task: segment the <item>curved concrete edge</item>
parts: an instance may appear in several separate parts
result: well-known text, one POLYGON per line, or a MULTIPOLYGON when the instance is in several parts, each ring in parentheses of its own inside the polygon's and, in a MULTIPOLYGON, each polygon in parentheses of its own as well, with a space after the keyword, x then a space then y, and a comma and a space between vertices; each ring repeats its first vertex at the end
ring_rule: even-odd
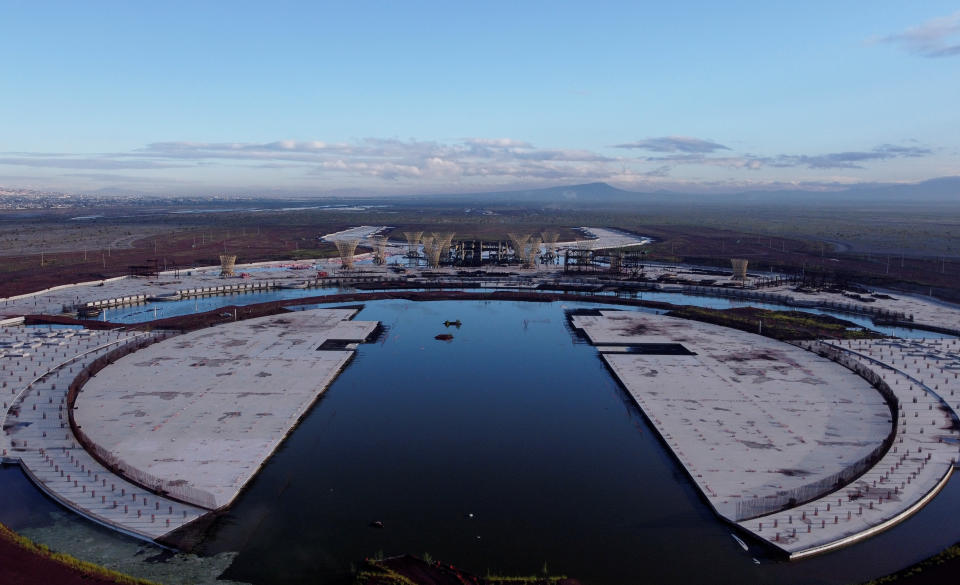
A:
MULTIPOLYGON (((102 369, 113 363, 117 358, 105 353, 101 358, 107 358, 105 363, 87 365, 76 375, 67 395, 67 416, 70 429, 75 439, 80 445, 96 462, 116 476, 155 495, 177 502, 206 510, 217 510, 218 506, 212 505, 213 494, 198 491, 195 498, 179 497, 157 487, 160 480, 141 470, 129 467, 125 470, 115 463, 110 462, 112 455, 108 449, 102 447, 87 436, 76 422, 75 417, 76 401, 84 385, 102 369), (205 503, 191 500, 204 499, 208 496, 211 502, 205 503), (87 376, 82 382, 78 382, 83 376, 87 376)), ((161 336, 143 333, 135 336, 134 340, 146 337, 149 345, 168 339, 174 335, 168 333, 161 336)), ((118 346, 117 350, 131 347, 135 343, 143 343, 132 341, 122 346, 118 346)), ((140 350, 147 346, 137 346, 132 349, 131 354, 140 350)))
MULTIPOLYGON (((8 408, 4 409, 0 413, 0 446, 6 452, 10 447, 8 443, 7 435, 1 431, 6 425, 9 416, 9 412, 17 403, 21 402, 28 392, 37 384, 46 377, 60 369, 78 361, 85 357, 114 345, 120 344, 120 341, 111 341, 78 354, 65 361, 59 362, 45 370, 42 374, 35 376, 28 382, 16 393, 8 408)), ((19 464, 21 460, 17 457, 5 455, 2 460, 9 463, 19 464)), ((133 336, 137 338, 147 334, 146 333, 138 333, 133 336)))
MULTIPOLYGON (((805 548, 791 547, 790 543, 796 540, 799 531, 793 528, 793 534, 781 538, 778 531, 773 539, 769 536, 771 522, 774 531, 779 519, 781 531, 788 531, 787 525, 795 520, 809 523, 810 518, 817 515, 817 503, 826 516, 830 515, 830 500, 840 495, 844 489, 855 486, 859 495, 862 486, 868 493, 871 489, 869 483, 858 487, 858 480, 851 484, 804 505, 759 518, 760 522, 758 530, 753 530, 743 522, 738 523, 738 527, 750 535, 758 538, 785 554, 789 560, 801 559, 841 548, 871 537, 900 523, 919 511, 933 499, 946 485, 956 468, 957 458, 955 453, 951 453, 956 447, 948 447, 942 436, 933 442, 934 435, 922 433, 926 421, 920 425, 920 434, 906 434, 907 422, 915 420, 916 414, 939 410, 948 426, 938 426, 939 430, 956 435, 956 410, 937 393, 921 380, 914 377, 903 368, 892 365, 895 361, 892 355, 890 364, 859 351, 834 343, 821 341, 801 342, 800 346, 816 352, 818 346, 831 350, 836 357, 846 356, 865 366, 885 382, 891 376, 907 380, 907 384, 889 386, 896 396, 900 405, 895 424, 900 441, 885 457, 894 456, 898 447, 908 447, 900 458, 901 463, 916 446, 918 456, 923 449, 928 453, 926 461, 920 456, 920 465, 911 477, 916 480, 914 486, 925 484, 925 488, 912 495, 900 511, 871 525, 863 526, 861 530, 840 534, 833 540, 823 540, 805 548), (932 453, 937 455, 934 465, 943 465, 944 469, 939 476, 933 475, 922 481, 919 475, 932 453), (902 445, 904 438, 912 439, 910 445, 902 445), (914 412, 914 417, 905 416, 910 411, 914 412), (815 507, 812 514, 809 508, 812 503, 815 507), (766 534, 762 534, 766 523, 766 534), (918 403, 917 394, 921 398, 918 403)), ((878 480, 873 482, 873 488, 884 489, 881 484, 893 475, 894 467, 900 468, 898 462, 880 460, 861 477, 876 473, 878 480), (882 469, 893 462, 889 474, 882 469)), ((936 340, 912 340, 911 345, 927 347, 929 351, 937 351, 936 340)), ((869 343, 902 347, 903 340, 875 340, 869 343)), ((848 498, 841 497, 834 505, 839 508, 841 501, 848 498)), ((953 379, 946 377, 944 381, 952 384, 953 379)), ((866 511, 862 504, 858 515, 866 511)), ((851 367, 859 376, 864 374, 851 367)), ((892 480, 896 494, 896 480, 892 480)), ((837 523, 838 514, 834 519, 833 526, 837 523)), ((821 517, 821 529, 825 518, 821 517)), ((851 518, 848 511, 847 522, 851 518)), ((842 364, 849 368, 851 364, 842 364)), ((909 425, 914 428, 915 422, 909 425)), ((871 502, 870 510, 874 509, 871 502)))
MULTIPOLYGON (((54 352, 36 364, 44 373, 18 381, 17 403, 23 405, 18 418, 30 422, 24 443, 4 458, 4 463, 18 463, 27 478, 47 496, 67 510, 93 522, 139 540, 155 542, 207 515, 209 511, 191 507, 185 508, 176 502, 147 493, 137 498, 137 487, 108 472, 100 467, 87 451, 78 448, 70 428, 60 415, 69 388, 47 374, 63 371, 67 365, 86 364, 98 354, 105 355, 109 348, 137 342, 149 333, 132 332, 89 348, 77 346, 71 349, 78 350, 68 359, 62 358, 54 352), (128 505, 137 516, 127 516, 128 505), (96 491, 103 489, 98 504, 96 491), (182 515, 174 515, 174 504, 182 515), (73 481, 68 474, 64 480, 64 471, 74 475, 73 481), (124 504, 120 497, 127 497, 131 500, 124 504), (105 501, 109 492, 111 503, 105 501)), ((15 376, 14 370, 6 370, 5 376, 15 376)))
MULTIPOLYGON (((101 526, 133 538, 150 543, 168 550, 175 550, 160 542, 163 538, 174 531, 173 530, 155 539, 151 536, 125 527, 82 508, 74 505, 68 500, 62 497, 56 492, 52 490, 34 474, 30 467, 19 462, 19 466, 35 486, 39 488, 44 494, 65 508, 78 515, 101 526)), ((201 516, 192 521, 198 521, 205 516, 201 516)))
MULTIPOLYGON (((158 496, 207 511, 222 511, 230 507, 295 430, 356 355, 355 347, 321 352, 309 351, 296 362, 307 365, 295 370, 302 376, 283 397, 274 397, 275 404, 265 404, 255 396, 244 398, 246 394, 255 395, 259 385, 253 376, 241 382, 235 376, 227 387, 208 396, 225 396, 223 392, 238 392, 236 411, 240 404, 279 414, 278 422, 248 435, 237 435, 237 424, 216 435, 205 432, 207 411, 221 406, 210 402, 196 402, 211 389, 203 385, 189 402, 159 416, 155 430, 176 418, 175 435, 158 431, 147 444, 176 436, 178 449, 169 456, 180 458, 177 469, 150 467, 155 461, 136 456, 146 450, 133 450, 134 456, 118 446, 118 440, 136 440, 147 427, 127 425, 123 418, 132 403, 111 398, 102 383, 85 400, 105 399, 93 403, 85 402, 81 412, 87 412, 86 418, 75 416, 72 407, 68 411, 74 436, 87 453, 114 475, 158 496), (242 443, 247 449, 231 447, 224 458, 235 462, 226 467, 223 463, 209 462, 210 454, 192 443, 205 444, 214 439, 242 443), (185 490, 176 484, 186 481, 185 490), (81 431, 81 424, 87 428, 93 431, 81 431), (117 428, 117 433, 104 429, 117 428)), ((236 327, 246 321, 261 323, 250 327, 262 328, 264 318, 274 324, 266 332, 243 327, 239 330, 258 344, 266 343, 260 338, 264 334, 271 338, 281 331, 309 332, 311 336, 303 347, 314 345, 320 346, 330 340, 364 343, 380 326, 376 321, 352 321, 360 309, 352 307, 330 310, 285 313, 218 325, 219 329, 230 329, 236 335, 236 327)), ((222 366, 228 371, 250 374, 251 360, 263 370, 272 371, 261 363, 264 358, 243 355, 237 366, 222 366)), ((160 382, 169 386, 196 383, 195 379, 176 378, 162 382, 148 375, 145 388, 160 382)), ((204 346, 204 350, 186 350, 185 356, 175 351, 167 359, 187 359, 184 365, 198 359, 189 351, 200 351, 206 355, 217 348, 204 346)), ((91 376, 115 362, 133 368, 121 356, 87 369, 91 376)), ((192 346, 194 340, 189 333, 179 343, 192 346)), ((207 329, 192 334, 201 338, 211 337, 207 329)), ((129 355, 145 350, 145 346, 137 346, 129 355)), ((137 402, 138 407, 150 412, 150 406, 137 402)), ((280 344, 271 340, 271 352, 280 344)), ((118 382, 115 374, 105 379, 118 382)), ((237 358, 234 354, 229 354, 231 363, 237 358)), ((290 354, 286 359, 294 359, 298 354, 290 354)))
POLYGON ((789 560, 795 560, 835 550, 868 538, 892 527, 906 520, 921 509, 928 503, 944 488, 954 472, 955 467, 951 466, 935 487, 922 498, 901 513, 882 523, 861 532, 833 542, 788 554, 789 560))

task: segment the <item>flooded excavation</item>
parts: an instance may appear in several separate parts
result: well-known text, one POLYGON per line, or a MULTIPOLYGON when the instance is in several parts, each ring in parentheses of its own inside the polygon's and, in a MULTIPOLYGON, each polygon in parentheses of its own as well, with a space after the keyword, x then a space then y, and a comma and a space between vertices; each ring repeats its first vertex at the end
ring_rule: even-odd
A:
MULTIPOLYGON (((177 532, 177 542, 191 544, 193 554, 174 554, 111 532, 64 511, 39 493, 16 467, 3 468, 0 479, 12 502, 0 506, 0 519, 22 533, 78 556, 169 582, 281 584, 350 582, 361 559, 409 553, 439 560, 478 575, 566 575, 586 584, 615 585, 626 582, 849 583, 884 574, 933 553, 959 538, 960 530, 945 521, 960 508, 960 486, 951 480, 925 508, 890 530, 848 548, 789 563, 772 535, 751 525, 733 526, 751 505, 710 497, 697 473, 718 475, 712 490, 750 491, 763 499, 784 487, 798 489, 869 456, 888 437, 891 413, 883 397, 849 369, 785 344, 747 334, 630 309, 609 312, 596 303, 561 302, 384 300, 367 302, 362 309, 306 305, 301 312, 222 325, 164 339, 119 359, 92 378, 77 400, 76 418, 89 442, 123 460, 122 474, 165 479, 177 498, 211 514, 177 532), (719 414, 748 401, 735 377, 761 379, 757 392, 768 386, 771 398, 754 398, 727 439, 719 414), (746 448, 753 454, 743 470, 721 465, 728 452, 746 448), (770 469, 766 460, 786 448, 791 473, 770 469), (778 378, 799 390, 808 385, 816 391, 795 400, 778 386, 778 378), (296 380, 297 393, 271 397, 287 378, 296 380), (724 396, 700 401, 689 393, 708 387, 724 396), (707 450, 693 453, 699 434, 714 436, 707 450), (776 436, 761 427, 766 416, 782 427, 776 436), (115 402, 108 388, 123 386, 127 399, 115 402), (284 366, 264 364, 264 355, 293 361, 284 366), (856 422, 841 438, 837 433, 847 415, 856 422), (682 365, 691 359, 702 365, 689 373, 682 365), (229 445, 228 457, 216 456, 217 445, 229 445), (668 437, 655 419, 669 420, 668 437), (384 331, 370 335, 377 321, 384 331)), ((51 334, 60 352, 80 336, 84 347, 107 349, 127 333, 51 334)))

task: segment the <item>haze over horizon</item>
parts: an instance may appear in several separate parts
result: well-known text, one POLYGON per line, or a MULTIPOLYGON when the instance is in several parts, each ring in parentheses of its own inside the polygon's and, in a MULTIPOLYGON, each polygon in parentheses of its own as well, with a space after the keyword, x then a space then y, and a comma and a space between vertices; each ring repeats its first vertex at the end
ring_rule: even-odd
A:
POLYGON ((0 0, 0 22, 4 22, 0 76, 8 82, 0 97, 0 186, 80 192, 136 192, 178 195, 248 193, 457 193, 604 182, 633 191, 669 190, 702 193, 765 189, 826 189, 859 184, 910 183, 960 174, 960 11, 954 2, 808 2, 794 7, 748 0, 731 7, 702 1, 651 7, 628 2, 451 4, 442 2, 317 4, 304 2, 250 3, 20 2, 0 0))

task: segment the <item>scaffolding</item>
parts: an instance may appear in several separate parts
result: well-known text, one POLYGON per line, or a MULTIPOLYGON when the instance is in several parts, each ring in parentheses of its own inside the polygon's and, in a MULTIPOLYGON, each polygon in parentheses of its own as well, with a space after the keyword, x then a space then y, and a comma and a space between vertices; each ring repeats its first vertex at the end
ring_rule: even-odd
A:
POLYGON ((748 259, 731 258, 732 271, 732 279, 744 281, 747 279, 747 275, 748 259))
POLYGON ((523 249, 530 237, 530 234, 522 234, 508 233, 508 239, 510 240, 513 251, 514 260, 522 264, 523 256, 523 249))
POLYGON ((543 261, 547 264, 553 264, 557 256, 556 243, 558 241, 559 235, 557 232, 545 231, 540 233, 544 250, 543 251, 543 261))
POLYGON ((382 235, 378 235, 370 238, 373 245, 374 254, 373 259, 374 263, 378 265, 382 265, 386 263, 386 255, 387 237, 382 235))
POLYGON ((564 272, 575 272, 594 271, 596 268, 594 264, 594 252, 591 247, 591 242, 588 240, 581 240, 576 242, 572 248, 567 248, 564 258, 564 272))
POLYGON ((514 260, 519 263, 525 268, 530 268, 535 267, 538 256, 540 252, 540 238, 526 234, 516 234, 512 233, 507 235, 511 242, 514 253, 514 260))
POLYGON ((341 270, 350 270, 353 268, 354 256, 360 240, 354 239, 339 239, 334 241, 338 251, 341 261, 341 270))
POLYGON ((418 245, 420 242, 423 235, 423 231, 415 231, 411 232, 402 232, 407 241, 407 252, 406 256, 410 258, 415 258, 419 257, 418 245))
POLYGON ((452 263, 457 266, 472 267, 478 267, 488 264, 494 264, 498 265, 508 263, 511 257, 512 249, 510 243, 502 240, 458 240, 452 248, 452 263))
POLYGON ((524 255, 523 268, 535 268, 541 252, 541 241, 539 236, 532 236, 524 249, 524 255))
POLYGON ((234 269, 237 256, 235 255, 220 255, 219 257, 221 264, 221 270, 220 277, 227 277, 234 276, 234 269))
POLYGON ((424 252, 431 268, 437 268, 443 262, 447 262, 449 258, 449 251, 454 234, 452 233, 432 233, 431 235, 423 237, 423 242, 424 252))
POLYGON ((636 247, 623 247, 605 251, 600 257, 596 252, 594 255, 594 261, 600 259, 601 261, 605 259, 609 265, 609 272, 617 274, 631 274, 636 275, 642 273, 643 269, 643 262, 645 251, 636 247))

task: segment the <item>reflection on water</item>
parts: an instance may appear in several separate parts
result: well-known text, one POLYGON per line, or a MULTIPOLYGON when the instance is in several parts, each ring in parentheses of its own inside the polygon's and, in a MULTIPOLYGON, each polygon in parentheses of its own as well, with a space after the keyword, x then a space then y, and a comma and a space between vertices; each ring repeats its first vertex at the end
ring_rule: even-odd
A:
MULTIPOLYGON (((387 331, 376 343, 361 345, 355 361, 345 370, 211 532, 203 548, 212 574, 229 564, 223 577, 257 585, 348 582, 354 561, 377 554, 426 553, 475 573, 534 574, 544 566, 592 585, 644 582, 831 584, 854 583, 900 568, 960 539, 960 527, 950 521, 960 509, 960 483, 953 481, 924 511, 894 529, 864 543, 824 556, 790 564, 765 558, 762 548, 745 553, 730 536, 730 529, 713 514, 632 403, 604 368, 593 347, 574 343, 564 317, 564 309, 597 304, 454 301, 414 302, 398 301, 369 302, 356 319, 382 321, 387 331), (454 335, 450 343, 433 339, 440 332, 454 335), (445 328, 443 321, 460 319, 462 327, 445 328), (372 521, 383 522, 382 530, 368 527, 372 521)), ((40 540, 91 551, 95 561, 114 554, 120 559, 154 557, 154 551, 137 553, 141 545, 59 512, 30 486, 17 469, 0 471, 0 490, 13 496, 0 505, 0 519, 40 540), (118 543, 114 553, 93 544, 102 539, 118 543), (91 536, 76 538, 78 524, 91 536)), ((159 562, 180 571, 194 561, 159 562)), ((170 583, 191 582, 172 577, 158 580, 170 583)))

